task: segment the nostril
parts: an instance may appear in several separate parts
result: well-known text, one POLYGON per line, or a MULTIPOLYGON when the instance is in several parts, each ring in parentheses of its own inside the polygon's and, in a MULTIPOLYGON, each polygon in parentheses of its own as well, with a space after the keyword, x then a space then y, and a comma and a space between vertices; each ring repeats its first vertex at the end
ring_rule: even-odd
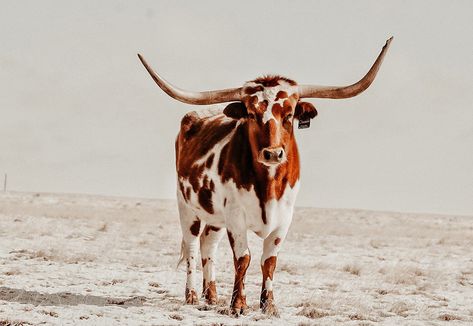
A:
POLYGON ((265 160, 269 160, 271 158, 271 154, 268 150, 264 150, 263 153, 263 157, 264 155, 265 160))
POLYGON ((280 159, 282 159, 283 155, 283 151, 282 148, 279 152, 278 157, 280 159))

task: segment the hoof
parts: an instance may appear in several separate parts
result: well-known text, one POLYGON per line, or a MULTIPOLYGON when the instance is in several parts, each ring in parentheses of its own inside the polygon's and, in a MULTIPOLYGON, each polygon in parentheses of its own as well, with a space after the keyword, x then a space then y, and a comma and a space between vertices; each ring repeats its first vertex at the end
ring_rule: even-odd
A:
POLYGON ((233 301, 231 306, 230 308, 231 314, 237 317, 240 315, 246 315, 248 311, 248 306, 246 303, 246 298, 244 297, 242 298, 240 298, 233 301))
POLYGON ((239 307, 233 307, 230 309, 231 313, 234 317, 239 317, 241 315, 246 315, 248 312, 248 306, 244 306, 244 307, 237 308, 239 307))
POLYGON ((261 308, 263 313, 269 316, 280 317, 278 310, 276 306, 272 300, 269 300, 262 304, 261 308))
POLYGON ((217 305, 217 297, 213 297, 211 298, 205 298, 205 300, 206 304, 211 305, 217 305))
POLYGON ((195 290, 193 289, 186 289, 186 295, 185 293, 186 300, 186 304, 195 305, 196 305, 200 302, 198 302, 198 297, 195 290))
POLYGON ((218 300, 217 299, 216 286, 214 281, 210 281, 207 286, 204 281, 204 286, 203 297, 205 298, 205 302, 209 305, 216 305, 218 300))

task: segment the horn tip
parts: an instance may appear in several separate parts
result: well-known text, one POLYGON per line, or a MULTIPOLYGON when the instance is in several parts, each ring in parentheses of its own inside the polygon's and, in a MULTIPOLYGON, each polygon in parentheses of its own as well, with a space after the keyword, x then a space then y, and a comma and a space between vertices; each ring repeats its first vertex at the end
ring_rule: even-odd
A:
POLYGON ((386 41, 386 45, 389 45, 390 44, 394 37, 392 36, 386 41))

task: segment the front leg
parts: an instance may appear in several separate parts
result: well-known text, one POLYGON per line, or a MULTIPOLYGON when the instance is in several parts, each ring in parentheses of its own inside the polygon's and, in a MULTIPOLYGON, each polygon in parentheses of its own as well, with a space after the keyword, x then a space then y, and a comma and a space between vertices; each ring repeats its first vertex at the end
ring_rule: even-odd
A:
POLYGON ((235 278, 233 292, 232 294, 231 307, 232 314, 239 316, 240 313, 244 313, 248 308, 246 301, 245 287, 244 283, 247 270, 250 263, 251 257, 247 241, 247 230, 242 228, 234 228, 228 227, 227 232, 229 240, 233 253, 235 272, 235 278))
POLYGON ((262 283, 262 287, 260 301, 260 307, 264 313, 269 315, 280 316, 274 301, 273 288, 273 282, 274 272, 276 267, 277 257, 279 251, 282 243, 286 236, 287 232, 287 228, 281 228, 283 229, 278 229, 269 234, 268 236, 264 241, 263 253, 261 259, 261 266, 263 278, 262 283))

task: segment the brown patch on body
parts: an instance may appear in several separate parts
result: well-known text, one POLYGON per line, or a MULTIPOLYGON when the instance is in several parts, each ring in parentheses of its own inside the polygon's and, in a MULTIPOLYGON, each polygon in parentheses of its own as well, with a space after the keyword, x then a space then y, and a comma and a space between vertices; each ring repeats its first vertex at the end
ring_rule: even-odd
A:
POLYGON ((276 246, 280 244, 281 240, 278 236, 274 241, 274 243, 276 246))
POLYGON ((213 214, 214 212, 212 198, 212 193, 210 189, 206 188, 201 188, 198 193, 198 201, 201 207, 210 214, 213 214))
POLYGON ((205 229, 204 230, 204 235, 207 236, 209 235, 210 231, 212 231, 217 232, 221 230, 219 229, 221 228, 210 225, 206 225, 205 229))
POLYGON ((202 258, 202 267, 206 267, 205 266, 207 262, 207 258, 202 258))
POLYGON ((195 112, 190 112, 188 113, 182 118, 181 123, 181 131, 184 137, 187 138, 191 138, 194 134, 198 132, 202 125, 202 121, 199 119, 198 114, 194 111, 195 112))
POLYGON ((187 187, 186 192, 186 196, 187 200, 190 200, 191 192, 191 187, 187 187))
POLYGON ((214 192, 215 188, 215 185, 212 179, 210 182, 210 183, 209 187, 210 191, 214 192))
POLYGON ((207 158, 206 163, 207 164, 205 164, 208 169, 210 169, 212 165, 215 154, 213 153, 207 158))
POLYGON ((188 198, 187 198, 185 190, 184 185, 180 180, 179 183, 180 190, 185 201, 187 202, 188 200, 188 198))
POLYGON ((190 228, 191 234, 195 236, 198 236, 200 229, 201 222, 197 217, 197 220, 193 222, 193 223, 190 228))
POLYGON ((204 164, 195 164, 196 161, 205 155, 219 142, 224 138, 235 128, 237 120, 225 120, 221 117, 211 119, 207 118, 199 118, 194 111, 186 115, 181 122, 181 129, 176 141, 176 167, 178 176, 188 180, 196 194, 200 188, 199 180, 203 177, 203 171, 206 166, 211 166, 214 158, 212 153, 204 164))
MULTIPOLYGON (((222 117, 213 117, 211 120, 209 117, 199 118, 195 111, 185 115, 181 122, 181 129, 176 142, 176 167, 178 176, 180 180, 187 179, 192 187, 193 192, 197 194, 198 202, 203 209, 210 214, 214 214, 214 209, 212 199, 212 192, 215 191, 215 183, 204 174, 204 169, 212 166, 215 157, 214 153, 210 154, 203 164, 198 164, 194 163, 208 153, 213 147, 230 133, 235 127, 237 121, 225 119, 222 117)), ((180 185, 185 201, 190 200, 190 188, 185 191, 180 185)))
POLYGON ((230 231, 227 231, 227 233, 230 244, 233 254, 234 252, 234 246, 235 242, 233 236, 230 231))
POLYGON ((275 101, 278 101, 280 99, 287 98, 288 96, 287 92, 283 91, 279 91, 276 95, 275 101))

